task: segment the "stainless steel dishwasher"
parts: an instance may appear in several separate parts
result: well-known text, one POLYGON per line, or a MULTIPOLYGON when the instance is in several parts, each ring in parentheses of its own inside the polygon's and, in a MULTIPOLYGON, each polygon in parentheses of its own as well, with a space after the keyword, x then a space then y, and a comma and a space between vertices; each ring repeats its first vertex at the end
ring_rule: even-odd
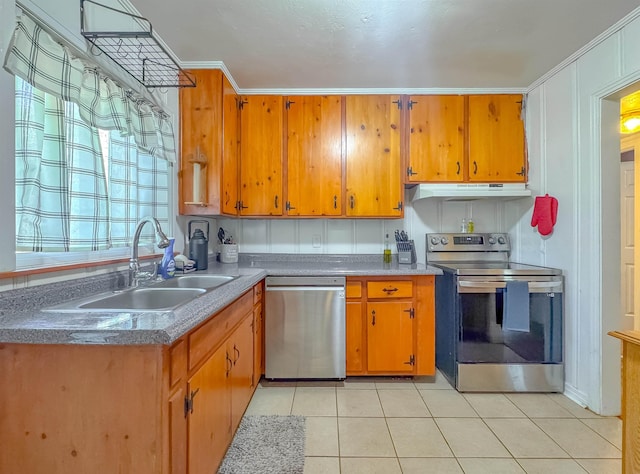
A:
POLYGON ((266 277, 265 323, 265 377, 269 379, 344 379, 346 375, 345 277, 266 277))

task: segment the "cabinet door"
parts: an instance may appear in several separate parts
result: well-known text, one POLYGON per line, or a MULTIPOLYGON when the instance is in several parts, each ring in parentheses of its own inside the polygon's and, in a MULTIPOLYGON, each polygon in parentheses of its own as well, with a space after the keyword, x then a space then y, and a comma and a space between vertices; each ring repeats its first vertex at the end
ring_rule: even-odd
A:
POLYGON ((346 369, 347 375, 354 375, 364 373, 363 359, 364 355, 363 346, 363 319, 362 310, 363 304, 359 301, 347 301, 346 306, 346 369))
POLYGON ((223 76, 223 120, 222 124, 223 134, 223 149, 222 164, 221 187, 222 185, 221 209, 223 214, 236 215, 238 211, 239 193, 238 194, 239 165, 239 141, 240 137, 239 122, 239 97, 231 84, 226 77, 223 76))
POLYGON ((414 372, 414 348, 413 339, 414 329, 411 314, 412 302, 388 302, 367 302, 367 364, 369 373, 376 372, 410 373, 414 372))
POLYGON ((471 95, 469 101, 469 181, 482 182, 526 182, 526 159, 524 133, 524 126, 521 116, 521 108, 523 97, 519 95, 471 95))
POLYGON ((371 96, 354 96, 346 96, 346 215, 354 217, 401 217, 403 213, 403 192, 400 153, 400 96, 381 95, 371 96))
POLYGON ((193 411, 188 418, 188 446, 189 474, 201 474, 214 472, 222 460, 232 437, 230 408, 231 404, 229 380, 232 362, 227 353, 227 345, 222 345, 193 376, 189 382, 187 397, 193 396, 193 411))
POLYGON ((187 470, 187 418, 185 415, 185 400, 186 394, 185 389, 186 385, 184 382, 169 399, 169 414, 170 436, 170 470, 171 474, 184 474, 187 470))
POLYGON ((244 216, 259 216, 282 215, 283 204, 282 181, 283 126, 283 101, 282 96, 247 96, 242 99, 241 118, 241 126, 240 199, 242 206, 240 214, 244 216))
POLYGON ((292 96, 287 98, 287 201, 286 205, 287 215, 298 216, 331 216, 342 215, 342 100, 340 96, 292 96))
POLYGON ((227 351, 232 360, 233 365, 230 382, 232 387, 231 412, 231 428, 233 433, 237 427, 251 398, 253 391, 253 367, 254 363, 253 346, 254 343, 252 326, 253 318, 253 313, 249 313, 234 332, 227 345, 227 351))
POLYGON ((180 195, 179 210, 180 214, 197 215, 205 215, 218 214, 220 210, 220 183, 219 179, 221 154, 222 92, 222 72, 218 70, 193 70, 189 72, 194 75, 198 85, 193 88, 181 88, 180 93, 180 142, 181 150, 179 180, 180 195))
POLYGON ((465 147, 464 100, 464 96, 445 95, 441 96, 411 96, 409 103, 408 117, 409 127, 408 167, 406 175, 406 182, 412 183, 433 181, 438 182, 461 182, 464 178, 464 155, 465 147))

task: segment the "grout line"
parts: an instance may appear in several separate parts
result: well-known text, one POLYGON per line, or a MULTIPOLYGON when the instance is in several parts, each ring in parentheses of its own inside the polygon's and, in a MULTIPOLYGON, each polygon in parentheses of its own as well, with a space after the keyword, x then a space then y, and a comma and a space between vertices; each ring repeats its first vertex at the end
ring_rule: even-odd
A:
MULTIPOLYGON (((506 394, 501 394, 522 413, 523 417, 482 417, 476 408, 461 394, 478 417, 434 417, 426 401, 422 396, 422 392, 414 384, 413 388, 417 391, 430 416, 426 417, 407 417, 411 418, 431 418, 444 442, 449 449, 453 457, 448 459, 454 459, 459 467, 463 471, 460 460, 468 458, 456 456, 449 442, 438 425, 437 420, 446 418, 461 419, 480 419, 483 423, 496 438, 510 456, 503 458, 482 458, 486 459, 512 459, 521 469, 526 470, 520 461, 532 459, 549 460, 571 460, 584 470, 580 462, 581 458, 575 458, 539 426, 534 420, 541 419, 564 420, 577 420, 619 451, 618 447, 583 421, 589 419, 616 419, 616 417, 599 417, 581 419, 550 396, 554 404, 558 405, 566 411, 568 415, 561 417, 532 417, 526 414, 519 405, 506 394), (525 419, 529 421, 560 449, 567 457, 516 458, 513 454, 486 422, 491 419, 508 420, 520 420, 525 419)), ((340 415, 338 409, 338 386, 333 386, 335 409, 335 427, 337 435, 337 442, 338 456, 309 456, 307 457, 337 458, 339 468, 338 472, 342 472, 341 459, 349 456, 343 456, 341 451, 339 422, 341 418, 351 418, 347 415, 340 415)), ((389 418, 382 403, 380 391, 395 390, 389 387, 381 387, 375 386, 376 393, 382 412, 382 416, 365 416, 360 418, 384 418, 388 434, 392 442, 396 461, 402 472, 402 467, 396 444, 388 423, 389 418)), ((295 385, 289 412, 293 415, 293 408, 298 391, 299 385, 295 385)), ((591 459, 598 460, 621 461, 621 458, 600 458, 596 457, 591 459)), ((361 459, 374 458, 377 456, 354 456, 361 459)), ((442 457, 430 457, 425 459, 433 459, 442 457)), ((260 387, 265 390, 271 387, 260 387)), ((396 392, 401 390, 395 388, 396 392)))

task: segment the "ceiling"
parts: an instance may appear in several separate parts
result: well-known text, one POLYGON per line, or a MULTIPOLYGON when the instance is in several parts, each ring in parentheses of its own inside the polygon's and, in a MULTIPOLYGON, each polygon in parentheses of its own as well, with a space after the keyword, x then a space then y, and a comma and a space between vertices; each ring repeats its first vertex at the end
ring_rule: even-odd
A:
POLYGON ((149 0, 130 0, 140 13, 151 21, 156 32, 182 62, 189 67, 214 61, 222 61, 241 90, 260 89, 294 90, 303 89, 524 89, 639 6, 639 0, 283 0, 190 0, 186 2, 149 0))

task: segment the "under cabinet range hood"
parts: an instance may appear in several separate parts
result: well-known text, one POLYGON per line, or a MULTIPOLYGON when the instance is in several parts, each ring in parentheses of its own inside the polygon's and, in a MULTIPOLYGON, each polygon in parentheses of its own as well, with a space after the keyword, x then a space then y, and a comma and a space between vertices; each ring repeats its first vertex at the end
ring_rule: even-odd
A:
POLYGON ((531 196, 531 192, 525 183, 432 183, 428 184, 420 184, 407 189, 407 195, 411 202, 429 198, 452 201, 466 201, 482 199, 501 199, 505 200, 525 198, 531 196))

